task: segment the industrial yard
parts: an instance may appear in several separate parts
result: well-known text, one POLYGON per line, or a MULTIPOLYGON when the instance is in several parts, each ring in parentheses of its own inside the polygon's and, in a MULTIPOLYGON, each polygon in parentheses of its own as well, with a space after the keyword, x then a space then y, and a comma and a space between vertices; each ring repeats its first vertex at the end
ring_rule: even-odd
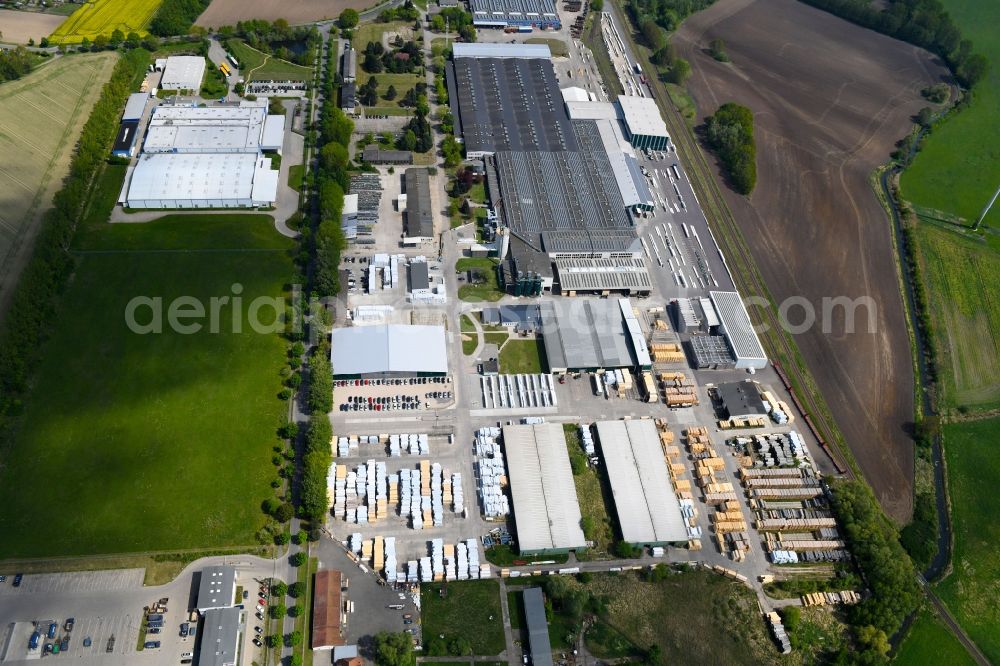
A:
MULTIPOLYGON (((485 177, 487 215, 477 224, 452 228, 440 205, 440 181, 404 154, 365 152, 385 164, 351 178, 341 225, 350 243, 341 260, 342 294, 333 331, 331 359, 334 377, 333 460, 327 483, 331 513, 325 527, 364 573, 407 593, 419 584, 424 601, 478 579, 500 579, 502 588, 543 573, 616 572, 664 563, 693 565, 747 588, 765 611, 774 608, 763 584, 805 565, 807 576, 832 576, 848 554, 826 499, 824 475, 836 473, 836 464, 767 357, 657 110, 632 68, 625 73, 627 95, 611 101, 597 82, 590 91, 552 60, 547 44, 457 44, 447 74, 454 116, 470 161, 485 177), (457 297, 495 266, 499 299, 494 305, 457 297), (612 536, 599 553, 581 529, 597 507, 612 536), (583 512, 575 476, 587 472, 602 499, 583 512), (506 351, 515 343, 537 348, 536 369, 528 371, 506 351), (536 131, 514 122, 510 105, 523 105, 536 131), (489 85, 500 91, 498 105, 484 105, 489 85), (525 92, 547 90, 541 100, 525 92), (564 426, 579 437, 566 439, 564 426)), ((409 632, 431 655, 448 653, 457 637, 443 627, 436 604, 428 605, 422 628, 409 632)), ((778 652, 790 649, 777 614, 758 623, 761 637, 772 631, 778 652)), ((494 656, 493 647, 479 646, 472 654, 494 656)), ((834 603, 857 601, 851 589, 834 603)))
MULTIPOLYGON (((857 640, 843 619, 877 589, 856 550, 858 528, 834 491, 852 471, 823 438, 759 327, 758 294, 744 292, 715 234, 616 8, 595 12, 578 0, 469 0, 467 15, 444 0, 428 8, 408 3, 344 17, 354 28, 316 22, 316 82, 256 80, 251 26, 227 40, 206 39, 207 58, 181 50, 153 59, 126 96, 107 165, 100 164, 94 214, 71 244, 75 263, 68 320, 60 321, 35 383, 50 399, 32 398, 6 473, 27 474, 40 451, 63 482, 43 498, 6 483, 9 557, 156 549, 181 572, 143 612, 117 620, 145 589, 138 569, 102 596, 116 636, 105 649, 115 664, 135 660, 245 666, 254 663, 386 664, 386 651, 487 664, 570 666, 600 663, 815 663, 857 640), (135 338, 115 315, 136 288, 170 303, 168 334, 135 338), (233 311, 188 335, 174 321, 184 289, 219 315, 214 293, 224 294, 233 311), (417 100, 362 104, 357 86, 377 76, 383 86, 405 80, 417 100), (145 467, 99 485, 78 470, 110 465, 145 467), (601 40, 601 64, 579 38, 587 20, 601 40), (274 316, 269 328, 244 335, 263 309, 274 316), (445 12, 448 50, 438 50, 440 13, 445 12), (36 529, 39 510, 47 514, 56 534, 36 529), (225 86, 210 96, 203 87, 208 77, 225 86), (255 355, 237 370, 235 356, 255 355)), ((55 578, 18 574, 0 593, 0 661, 17 661, 64 650, 74 620, 39 620, 71 604, 78 589, 55 578)), ((213 0, 198 26, 264 17, 278 8, 213 0)), ((866 417, 886 450, 899 442, 882 427, 907 401, 888 392, 886 412, 866 417)), ((285 17, 317 22, 355 2, 327 6, 306 2, 285 17)), ((107 644, 110 629, 81 612, 81 626, 107 644)), ((876 488, 890 501, 901 486, 895 467, 876 488)))

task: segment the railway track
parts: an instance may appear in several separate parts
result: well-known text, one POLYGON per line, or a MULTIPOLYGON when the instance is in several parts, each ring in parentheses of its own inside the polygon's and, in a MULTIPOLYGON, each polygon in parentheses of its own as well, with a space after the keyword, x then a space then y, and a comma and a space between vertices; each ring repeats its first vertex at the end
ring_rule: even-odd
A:
MULTIPOLYGON (((794 400, 803 412, 806 422, 840 473, 852 478, 860 473, 833 418, 804 365, 794 343, 782 327, 769 290, 755 265, 752 255, 712 173, 711 168, 692 131, 674 105, 662 82, 656 76, 650 76, 647 84, 665 115, 667 125, 708 222, 715 232, 720 248, 725 255, 737 287, 743 293, 764 297, 772 307, 757 310, 760 323, 769 327, 762 341, 794 400)), ((607 8, 613 12, 634 58, 649 72, 657 71, 645 53, 638 48, 623 10, 617 2, 607 8)))

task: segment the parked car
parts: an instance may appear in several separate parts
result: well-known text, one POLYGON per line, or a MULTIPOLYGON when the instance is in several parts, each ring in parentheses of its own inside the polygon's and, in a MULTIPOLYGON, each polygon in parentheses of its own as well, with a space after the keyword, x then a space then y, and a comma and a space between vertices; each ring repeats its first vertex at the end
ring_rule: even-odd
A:
POLYGON ((185 622, 180 625, 180 637, 188 637, 190 624, 185 622))
POLYGON ((13 587, 19 587, 21 584, 24 575, 19 573, 15 575, 12 583, 13 587))
POLYGON ((65 622, 64 627, 65 632, 71 632, 75 625, 75 618, 68 618, 65 622))
POLYGON ((58 626, 55 622, 51 622, 48 627, 47 636, 50 639, 55 638, 56 633, 58 626))
POLYGON ((262 647, 262 643, 260 639, 255 637, 256 638, 252 639, 252 643, 257 647, 262 647))
POLYGON ((63 638, 59 644, 60 651, 64 652, 68 651, 70 639, 68 636, 63 638))
POLYGON ((259 611, 258 610, 255 614, 256 618, 259 620, 263 620, 264 618, 263 614, 259 611))
POLYGON ((248 599, 249 595, 249 591, 248 590, 244 590, 242 596, 243 599, 248 599))
POLYGON ((0 583, 2 583, 6 581, 6 575, 0 575, 0 583))
POLYGON ((148 641, 144 643, 144 649, 157 649, 161 647, 161 641, 148 641))
POLYGON ((259 626, 255 626, 254 629, 254 633, 258 635, 262 634, 263 631, 261 627, 259 626))
POLYGON ((38 648, 41 637, 41 634, 36 631, 31 634, 29 641, 29 649, 33 650, 38 648))
POLYGON ((161 633, 161 628, 157 627, 152 627, 147 629, 147 634, 157 634, 161 633))

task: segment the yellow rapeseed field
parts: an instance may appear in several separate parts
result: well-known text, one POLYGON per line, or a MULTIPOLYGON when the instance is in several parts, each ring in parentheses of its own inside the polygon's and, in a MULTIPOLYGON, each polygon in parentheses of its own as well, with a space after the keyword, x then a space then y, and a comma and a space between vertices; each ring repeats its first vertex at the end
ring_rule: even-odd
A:
POLYGON ((71 44, 80 43, 85 37, 92 41, 99 35, 110 36, 115 29, 120 30, 126 35, 130 32, 136 32, 142 35, 147 34, 145 29, 163 0, 92 0, 80 6, 50 37, 50 41, 57 44, 71 44))

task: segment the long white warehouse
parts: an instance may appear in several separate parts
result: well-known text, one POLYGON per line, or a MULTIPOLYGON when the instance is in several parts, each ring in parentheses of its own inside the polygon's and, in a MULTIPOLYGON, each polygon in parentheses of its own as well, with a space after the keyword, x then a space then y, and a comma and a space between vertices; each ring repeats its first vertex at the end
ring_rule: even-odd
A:
POLYGON ((640 419, 625 421, 603 421, 595 423, 603 460, 607 471, 623 540, 634 545, 663 545, 686 542, 688 537, 684 519, 664 459, 655 425, 650 419, 640 419))
POLYGON ((562 425, 551 423, 530 425, 508 425, 503 428, 503 447, 506 454, 519 550, 522 554, 561 553, 587 546, 581 526, 581 514, 562 425))
POLYGON ((142 154, 132 172, 127 195, 127 205, 131 208, 164 209, 177 208, 234 208, 272 205, 276 201, 279 171, 271 169, 271 158, 248 153, 189 153, 175 154, 142 154))
POLYGON ((762 369, 767 366, 768 360, 745 307, 738 292, 711 291, 709 295, 716 311, 724 334, 736 361, 735 369, 762 369))

